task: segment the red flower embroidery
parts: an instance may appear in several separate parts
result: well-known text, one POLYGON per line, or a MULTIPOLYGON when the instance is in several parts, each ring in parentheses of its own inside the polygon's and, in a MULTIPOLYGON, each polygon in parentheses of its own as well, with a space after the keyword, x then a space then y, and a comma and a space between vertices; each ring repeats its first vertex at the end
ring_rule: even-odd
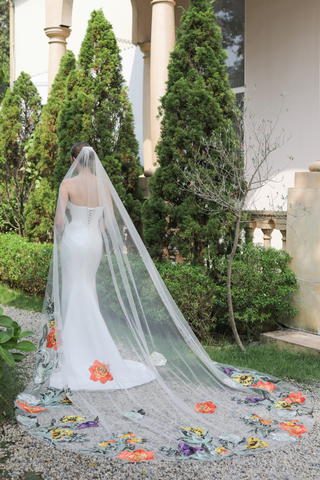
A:
POLYGON ((37 407, 36 405, 35 407, 31 406, 26 402, 21 402, 18 400, 16 400, 17 405, 21 408, 29 413, 38 413, 42 411, 49 410, 46 408, 42 408, 39 406, 37 407))
POLYGON ((146 452, 145 450, 141 449, 140 450, 136 450, 132 452, 127 451, 123 451, 120 455, 117 455, 117 458, 131 460, 131 462, 145 461, 148 460, 154 460, 154 451, 146 452))
POLYGON ((54 327, 52 327, 48 335, 46 336, 47 340, 47 348, 54 348, 54 350, 57 350, 56 333, 56 331, 54 327))
POLYGON ((103 384, 104 384, 108 381, 113 381, 113 378, 109 370, 110 366, 99 362, 98 360, 95 360, 94 364, 89 368, 90 374, 91 372, 90 380, 92 380, 95 382, 99 381, 103 384))
POLYGON ((306 400, 306 398, 304 397, 302 397, 302 393, 300 392, 296 393, 292 392, 288 397, 282 399, 284 400, 289 404, 295 403, 300 404, 304 403, 306 400))
POLYGON ((208 413, 215 413, 215 408, 216 410, 217 406, 213 405, 213 403, 209 401, 208 402, 202 403, 196 403, 196 407, 194 410, 195 412, 208 413))
POLYGON ((269 390, 267 391, 271 392, 278 387, 270 382, 265 383, 261 381, 258 381, 257 385, 255 384, 252 385, 252 387, 254 387, 269 390))
POLYGON ((300 422, 296 420, 292 421, 280 422, 280 425, 281 429, 286 430, 290 435, 291 436, 296 436, 300 438, 301 438, 301 434, 307 433, 307 428, 302 425, 295 425, 300 422))

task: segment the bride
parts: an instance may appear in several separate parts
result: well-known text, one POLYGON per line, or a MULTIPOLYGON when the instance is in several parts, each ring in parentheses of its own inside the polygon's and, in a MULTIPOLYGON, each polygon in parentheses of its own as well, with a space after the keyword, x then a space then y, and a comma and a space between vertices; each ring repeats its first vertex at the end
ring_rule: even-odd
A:
POLYGON ((22 428, 51 444, 77 451, 134 461, 145 460, 216 460, 225 457, 250 454, 255 449, 265 450, 296 439, 312 427, 312 410, 307 399, 277 378, 247 369, 218 364, 212 361, 191 330, 166 288, 133 224, 95 152, 87 143, 79 142, 71 148, 71 166, 60 188, 55 221, 54 246, 44 308, 45 317, 33 380, 17 400, 17 419, 22 428))

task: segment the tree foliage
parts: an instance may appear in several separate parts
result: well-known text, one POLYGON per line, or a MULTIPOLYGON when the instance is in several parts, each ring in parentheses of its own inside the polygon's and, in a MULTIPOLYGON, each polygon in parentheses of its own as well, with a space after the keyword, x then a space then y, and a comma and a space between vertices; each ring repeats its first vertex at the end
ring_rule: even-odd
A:
POLYGON ((28 159, 27 149, 33 132, 39 120, 41 111, 41 100, 37 91, 28 74, 22 72, 16 81, 12 90, 8 89, 5 96, 0 113, 0 180, 1 184, 0 198, 3 210, 6 217, 12 228, 16 230, 21 235, 25 236, 25 208, 29 200, 30 194, 36 184, 38 172, 33 164, 28 159), (6 214, 7 210, 6 201, 9 205, 12 219, 6 214))
POLYGON ((124 79, 121 72, 121 59, 115 36, 111 25, 105 18, 101 10, 92 12, 84 40, 81 47, 77 69, 70 72, 67 82, 65 102, 62 107, 59 119, 58 132, 59 155, 54 174, 56 190, 58 188, 70 165, 70 149, 73 144, 80 141, 88 142, 95 150, 115 187, 132 219, 137 225, 140 219, 142 194, 138 184, 138 176, 142 173, 138 156, 138 143, 135 136, 132 109, 124 83, 124 79))
POLYGON ((37 242, 44 243, 53 242, 53 232, 56 204, 56 196, 54 190, 53 192, 52 183, 47 178, 43 178, 39 186, 32 192, 31 192, 28 204, 25 210, 26 222, 25 226, 26 232, 29 238, 37 242))
POLYGON ((59 70, 52 85, 49 97, 47 103, 43 108, 41 120, 36 127, 33 137, 33 144, 29 151, 29 155, 33 162, 37 165, 40 175, 47 178, 53 184, 53 174, 58 155, 58 145, 57 141, 58 137, 57 126, 59 113, 65 100, 66 84, 68 75, 76 66, 75 56, 71 51, 67 50, 66 54, 61 59, 59 70))
MULTIPOLYGON (((225 145, 232 131, 234 93, 230 89, 225 61, 227 56, 222 47, 222 37, 211 4, 204 0, 192 0, 189 10, 183 13, 181 31, 177 32, 177 40, 168 69, 167 93, 161 100, 162 127, 160 140, 156 148, 160 165, 150 181, 151 195, 144 205, 143 210, 144 237, 149 247, 152 256, 161 259, 163 251, 176 248, 185 259, 195 263, 202 261, 204 257, 229 249, 228 234, 230 227, 228 215, 208 217, 206 213, 206 202, 197 199, 189 192, 181 190, 179 184, 184 180, 180 169, 187 169, 189 160, 193 157, 195 151, 202 153, 202 138, 210 137, 213 131, 218 131, 225 145)), ((213 173, 213 180, 219 184, 220 178, 213 173)))
POLYGON ((26 232, 29 238, 39 242, 51 242, 53 238, 53 229, 56 200, 56 193, 54 190, 54 184, 53 175, 58 155, 58 136, 57 127, 59 114, 65 99, 66 85, 67 79, 70 72, 75 69, 76 63, 74 54, 68 50, 61 60, 59 70, 52 85, 47 104, 43 108, 40 122, 37 125, 32 137, 32 141, 28 150, 29 160, 36 166, 39 176, 40 181, 37 189, 31 193, 28 206, 25 211, 26 219, 26 232))

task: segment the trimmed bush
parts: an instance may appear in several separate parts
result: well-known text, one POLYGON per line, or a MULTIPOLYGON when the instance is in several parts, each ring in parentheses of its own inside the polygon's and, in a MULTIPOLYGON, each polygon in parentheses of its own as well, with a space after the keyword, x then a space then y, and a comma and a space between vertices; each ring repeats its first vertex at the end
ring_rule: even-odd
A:
MULTIPOLYGON (((255 245, 250 243, 244 245, 236 254, 233 262, 231 284, 231 288, 235 319, 240 333, 256 336, 268 325, 275 325, 281 315, 293 316, 298 312, 290 303, 290 295, 299 287, 294 273, 289 267, 291 257, 286 251, 270 248, 266 249, 261 245, 255 245)), ((215 292, 215 309, 214 318, 215 322, 229 324, 229 317, 227 301, 227 289, 226 285, 228 257, 216 257, 213 261, 213 271, 217 277, 215 292)))
MULTIPOLYGON (((297 313, 290 303, 290 296, 298 287, 296 277, 289 267, 290 257, 287 252, 270 248, 266 249, 259 245, 247 244, 242 246, 235 257, 232 273, 232 291, 235 319, 241 335, 256 336, 263 330, 276 324, 281 315, 293 316, 297 313)), ((156 263, 156 267, 180 310, 199 339, 207 345, 211 343, 218 332, 227 333, 230 329, 226 290, 227 257, 213 257, 211 268, 183 263, 174 264, 170 262, 156 263)), ((30 294, 44 295, 52 250, 52 244, 37 244, 26 241, 16 234, 0 234, 0 281, 14 288, 18 288, 30 294)), ((120 308, 113 285, 108 265, 105 260, 98 269, 99 301, 112 312, 118 312, 120 308)), ((162 310, 152 302, 153 289, 149 285, 144 283, 144 265, 139 257, 135 260, 141 264, 141 273, 136 279, 146 317, 159 324, 159 332, 163 321, 162 310)))
POLYGON ((215 281, 207 274, 207 270, 199 266, 193 266, 186 263, 181 263, 173 264, 169 262, 157 263, 156 266, 162 278, 180 310, 198 338, 207 345, 212 342, 212 335, 216 320, 212 314, 213 307, 215 303, 215 281))
POLYGON ((36 244, 25 240, 16 234, 7 234, 0 234, 0 281, 7 284, 11 287, 20 289, 30 294, 35 294, 40 296, 44 296, 51 257, 52 245, 48 244, 36 244))

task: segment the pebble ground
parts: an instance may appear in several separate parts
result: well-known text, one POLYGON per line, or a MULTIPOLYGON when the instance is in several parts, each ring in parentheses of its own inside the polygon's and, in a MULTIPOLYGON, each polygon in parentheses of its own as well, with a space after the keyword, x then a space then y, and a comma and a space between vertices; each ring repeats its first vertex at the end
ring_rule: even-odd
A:
MULTIPOLYGON (((316 423, 312 431, 306 435, 300 440, 284 448, 280 446, 278 450, 258 453, 249 457, 245 457, 222 460, 218 462, 196 462, 176 463, 163 461, 157 464, 149 462, 142 462, 134 464, 123 462, 117 459, 108 460, 95 457, 80 455, 54 448, 21 431, 17 425, 5 424, 3 433, 0 431, 0 479, 20 480, 58 480, 77 479, 81 480, 106 479, 126 480, 145 479, 203 480, 216 479, 222 480, 259 479, 273 480, 312 479, 320 480, 320 438, 319 433, 320 385, 313 385, 312 390, 314 401, 316 423)), ((5 314, 17 321, 23 328, 34 331, 36 335, 32 340, 37 341, 42 321, 41 313, 29 312, 12 308, 5 308, 5 314)), ((32 374, 36 354, 31 353, 25 362, 29 377, 32 374)))

